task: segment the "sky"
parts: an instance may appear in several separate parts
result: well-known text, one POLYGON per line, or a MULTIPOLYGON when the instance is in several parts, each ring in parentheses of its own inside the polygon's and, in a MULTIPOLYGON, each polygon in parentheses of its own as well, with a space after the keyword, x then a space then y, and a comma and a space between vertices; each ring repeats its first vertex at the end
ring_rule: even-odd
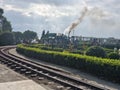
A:
POLYGON ((43 30, 50 31, 48 32, 55 33, 64 33, 66 28, 70 26, 73 23, 80 18, 83 12, 85 7, 87 8, 87 12, 85 16, 83 17, 81 22, 72 30, 71 35, 79 36, 94 37, 100 37, 105 38, 112 37, 120 39, 120 0, 0 0, 0 8, 3 8, 4 10, 4 16, 10 21, 12 25, 13 31, 19 31, 23 32, 26 30, 31 30, 37 32, 39 37, 40 37, 43 30))

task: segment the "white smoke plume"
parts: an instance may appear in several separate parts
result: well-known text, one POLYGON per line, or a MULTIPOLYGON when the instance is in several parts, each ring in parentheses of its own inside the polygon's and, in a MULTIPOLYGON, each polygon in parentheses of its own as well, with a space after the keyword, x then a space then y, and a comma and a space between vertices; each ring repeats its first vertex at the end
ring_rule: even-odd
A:
POLYGON ((99 22, 102 22, 108 20, 110 18, 111 14, 102 10, 100 7, 92 7, 88 6, 86 2, 84 1, 83 0, 84 9, 83 7, 83 12, 82 12, 80 17, 75 21, 71 24, 64 30, 64 34, 66 34, 70 35, 71 31, 73 31, 73 29, 81 23, 85 17, 86 15, 88 18, 88 15, 91 21, 91 24, 93 20, 94 21, 93 24, 97 23, 96 24, 99 22))
POLYGON ((68 34, 69 35, 74 28, 81 23, 84 17, 85 17, 88 10, 87 5, 85 1, 83 1, 84 7, 80 17, 69 26, 64 30, 64 34, 68 34))

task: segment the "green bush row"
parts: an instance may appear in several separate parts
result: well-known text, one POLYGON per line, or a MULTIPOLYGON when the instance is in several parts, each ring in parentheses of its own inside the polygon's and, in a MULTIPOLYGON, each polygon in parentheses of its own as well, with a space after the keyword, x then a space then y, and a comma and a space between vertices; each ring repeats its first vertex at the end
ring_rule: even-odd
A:
POLYGON ((68 53, 64 52, 60 52, 52 51, 43 50, 36 48, 27 47, 22 45, 18 45, 17 50, 18 52, 30 57, 38 59, 49 62, 65 66, 76 68, 81 70, 85 72, 89 72, 90 73, 99 76, 97 77, 102 77, 108 80, 114 81, 120 83, 120 62, 119 60, 105 59, 95 57, 87 56, 76 54, 68 53))
POLYGON ((48 47, 42 44, 33 44, 29 45, 24 45, 29 47, 38 48, 43 50, 47 50, 56 51, 63 52, 63 49, 61 48, 52 47, 48 47))

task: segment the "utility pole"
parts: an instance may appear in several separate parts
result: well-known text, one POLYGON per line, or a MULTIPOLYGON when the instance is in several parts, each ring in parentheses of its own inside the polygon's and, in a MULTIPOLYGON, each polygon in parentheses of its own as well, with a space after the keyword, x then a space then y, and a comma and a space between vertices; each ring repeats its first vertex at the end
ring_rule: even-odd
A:
POLYGON ((3 21, 1 17, 0 19, 0 32, 4 31, 3 30, 3 21))

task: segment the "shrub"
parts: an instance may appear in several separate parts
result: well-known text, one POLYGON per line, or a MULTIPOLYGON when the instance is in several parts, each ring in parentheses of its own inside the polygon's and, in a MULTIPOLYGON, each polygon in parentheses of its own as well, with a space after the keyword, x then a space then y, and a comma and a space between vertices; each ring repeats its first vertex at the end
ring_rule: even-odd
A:
POLYGON ((89 50, 86 51, 86 55, 92 56, 101 57, 103 58, 106 57, 106 53, 104 49, 101 47, 97 46, 93 46, 87 49, 89 50))
POLYGON ((119 59, 119 54, 117 53, 112 52, 108 54, 108 57, 111 59, 119 59))

